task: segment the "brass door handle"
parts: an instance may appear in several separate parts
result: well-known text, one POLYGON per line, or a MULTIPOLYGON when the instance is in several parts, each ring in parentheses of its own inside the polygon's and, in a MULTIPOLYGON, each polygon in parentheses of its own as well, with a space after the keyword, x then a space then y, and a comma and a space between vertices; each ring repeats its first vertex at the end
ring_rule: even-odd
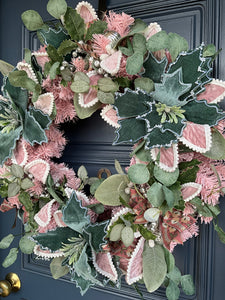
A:
POLYGON ((5 297, 10 296, 8 295, 12 292, 16 292, 20 290, 21 286, 21 282, 18 275, 14 273, 8 273, 5 278, 5 280, 1 280, 0 283, 0 296, 5 297))

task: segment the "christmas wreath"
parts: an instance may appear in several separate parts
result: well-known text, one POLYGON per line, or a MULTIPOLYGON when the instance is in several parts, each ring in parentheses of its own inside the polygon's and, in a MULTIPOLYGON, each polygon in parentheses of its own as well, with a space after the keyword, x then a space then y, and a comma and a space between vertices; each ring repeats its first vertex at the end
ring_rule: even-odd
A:
MULTIPOLYGON (((35 31, 43 46, 35 53, 25 48, 23 61, 15 67, 0 60, 0 69, 4 77, 0 102, 0 194, 3 199, 0 209, 4 213, 14 208, 24 225, 24 231, 17 248, 11 248, 2 265, 6 268, 16 260, 19 249, 26 254, 34 253, 40 259, 51 260, 50 269, 55 279, 70 273, 71 279, 80 289, 82 295, 93 285, 105 286, 109 282, 119 287, 123 275, 127 284, 137 287, 138 283, 144 284, 151 294, 163 284, 166 288, 167 299, 179 299, 180 286, 188 296, 196 292, 190 275, 182 275, 176 266, 172 251, 177 244, 182 244, 188 239, 198 235, 199 222, 208 223, 212 221, 221 241, 225 242, 225 234, 218 224, 217 217, 220 213, 219 198, 225 192, 225 138, 225 114, 219 103, 225 96, 225 82, 211 78, 213 60, 219 54, 213 45, 200 45, 197 49, 189 50, 187 41, 176 33, 165 33, 156 22, 147 25, 140 19, 136 20, 127 14, 110 11, 100 21, 90 3, 80 2, 75 9, 67 6, 65 0, 49 0, 47 10, 57 21, 44 23, 37 11, 29 10, 22 13, 22 19, 28 30, 35 31), (89 177, 84 165, 78 169, 77 174, 63 163, 56 163, 55 159, 62 155, 66 140, 59 125, 70 120, 89 118, 97 109, 104 121, 115 128, 116 136, 112 144, 133 143, 130 164, 125 169, 115 160, 116 174, 112 175, 105 169, 108 178, 89 177)), ((1 240, 0 248, 9 248, 15 236, 11 233, 1 240)))

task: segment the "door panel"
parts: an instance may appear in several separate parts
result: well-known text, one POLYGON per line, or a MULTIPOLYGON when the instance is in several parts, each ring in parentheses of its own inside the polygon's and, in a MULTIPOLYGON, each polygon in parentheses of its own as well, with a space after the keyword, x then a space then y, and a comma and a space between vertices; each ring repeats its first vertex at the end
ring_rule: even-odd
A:
MULTIPOLYGON (((225 39, 221 28, 225 28, 225 22, 222 17, 225 13, 225 0, 196 1, 190 0, 160 0, 144 1, 108 0, 107 5, 108 9, 127 12, 136 18, 142 18, 146 23, 157 22, 168 32, 175 32, 185 37, 188 41, 191 48, 198 46, 202 41, 215 44, 218 49, 223 45, 225 50, 225 39)), ((97 170, 103 167, 107 167, 114 173, 114 159, 118 159, 123 166, 128 166, 130 146, 111 146, 114 135, 114 130, 103 122, 97 113, 88 120, 81 120, 75 123, 70 123, 64 126, 65 134, 70 142, 65 149, 62 160, 76 170, 82 164, 86 166, 90 175, 96 175, 97 170)), ((176 246, 175 255, 177 264, 184 274, 189 272, 193 275, 196 287, 196 295, 191 297, 181 295, 180 299, 217 300, 224 300, 223 291, 225 272, 223 255, 225 251, 225 246, 220 243, 215 235, 211 226, 205 226, 200 229, 200 236, 187 242, 182 246, 176 246)), ((23 287, 19 293, 11 295, 10 299, 30 300, 65 299, 104 299, 115 300, 124 298, 133 299, 140 299, 135 291, 124 283, 120 291, 107 286, 103 291, 99 288, 93 288, 82 298, 74 285, 70 283, 67 277, 56 281, 52 279, 49 271, 48 262, 36 259, 32 256, 22 255, 19 261, 7 270, 0 268, 1 279, 10 271, 16 272, 20 275, 23 287)), ((22 0, 18 1, 12 0, 0 0, 0 58, 14 64, 21 59, 23 48, 37 49, 38 45, 36 36, 25 29, 21 24, 20 15, 25 9, 36 9, 45 20, 50 18, 46 11, 47 0, 22 0)), ((0 215, 0 238, 8 233, 15 219, 14 211, 0 215)), ((225 79, 225 51, 215 63, 216 67, 215 75, 225 79)), ((155 293, 151 295, 141 288, 145 299, 165 299, 165 291, 162 287, 155 293)), ((7 250, 0 250, 0 263, 6 255, 7 250)), ((23 228, 18 223, 14 233, 19 234, 23 228)), ((225 228, 225 217, 223 214, 220 218, 220 224, 225 228)), ((73 7, 77 5, 71 0, 66 2, 73 7)), ((96 7, 98 1, 89 1, 96 7)))

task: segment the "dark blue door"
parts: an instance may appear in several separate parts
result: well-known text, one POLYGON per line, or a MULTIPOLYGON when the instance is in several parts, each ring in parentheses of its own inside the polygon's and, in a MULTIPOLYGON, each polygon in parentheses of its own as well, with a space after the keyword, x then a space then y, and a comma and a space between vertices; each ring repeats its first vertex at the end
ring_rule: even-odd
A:
MULTIPOLYGON (((168 32, 177 32, 187 39, 191 48, 198 46, 201 42, 214 43, 218 49, 225 48, 225 0, 203 0, 199 1, 189 0, 138 0, 134 1, 120 0, 107 0, 107 7, 116 11, 125 11, 137 18, 142 18, 146 23, 157 22, 168 32)), ((224 260, 225 246, 220 243, 214 233, 211 226, 204 226, 200 231, 199 237, 188 242, 182 247, 178 246, 175 252, 177 263, 182 271, 193 275, 196 286, 196 295, 191 297, 181 295, 180 299, 215 300, 224 300, 224 292, 225 266, 224 260)), ((15 272, 19 274, 22 284, 21 291, 8 297, 9 299, 26 300, 43 300, 52 299, 56 300, 91 299, 105 299, 114 300, 126 298, 131 299, 138 299, 138 296, 131 287, 123 286, 120 291, 108 287, 103 292, 100 288, 92 289, 82 298, 75 286, 66 278, 56 281, 51 278, 49 270, 48 263, 38 260, 31 256, 22 256, 15 264, 7 269, 0 267, 0 279, 3 279, 8 272, 15 272)), ((82 163, 86 166, 90 175, 95 175, 96 171, 105 166, 113 171, 114 158, 118 159, 125 167, 128 163, 129 146, 116 147, 110 146, 113 138, 113 130, 102 122, 97 113, 91 120, 80 121, 76 124, 68 124, 65 128, 66 134, 70 142, 64 153, 63 160, 76 170, 82 163)), ((36 44, 36 37, 26 31, 22 25, 20 18, 21 13, 28 9, 38 10, 44 19, 48 20, 50 16, 46 13, 46 5, 49 0, 0 0, 0 58, 14 65, 22 58, 22 48, 26 47, 35 50, 36 44)), ((15 212, 0 214, 0 239, 9 233, 14 222, 15 212)), ((216 72, 214 76, 225 80, 225 50, 216 62, 216 72)), ((144 299, 166 299, 164 289, 160 290, 151 295, 144 292, 144 299)), ((0 263, 1 263, 9 250, 0 250, 0 263)), ((18 223, 13 234, 20 234, 22 225, 18 223)), ((221 214, 220 223, 225 229, 225 214, 221 214)), ((68 5, 75 7, 78 1, 67 0, 68 5)), ((98 1, 92 0, 93 7, 97 8, 98 1)), ((221 206, 225 209, 225 205, 221 202, 221 206)))

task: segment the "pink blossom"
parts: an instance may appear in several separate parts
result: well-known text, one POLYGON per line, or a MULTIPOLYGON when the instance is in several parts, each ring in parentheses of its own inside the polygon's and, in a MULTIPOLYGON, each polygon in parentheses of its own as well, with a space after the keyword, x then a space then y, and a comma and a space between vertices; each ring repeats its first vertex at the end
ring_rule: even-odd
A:
POLYGON ((108 24, 108 30, 111 31, 115 31, 121 35, 121 38, 129 33, 129 26, 133 24, 134 20, 134 18, 128 15, 123 12, 120 14, 118 14, 112 11, 109 11, 109 16, 106 16, 106 21, 108 24))
POLYGON ((100 56, 100 55, 105 54, 107 54, 108 53, 106 49, 106 47, 110 42, 109 38, 102 34, 94 34, 93 37, 93 45, 92 43, 93 52, 100 56))
POLYGON ((29 187, 29 191, 32 195, 33 193, 34 195, 39 196, 43 193, 44 189, 42 182, 38 180, 34 179, 33 180, 33 184, 34 184, 30 189, 29 187))
POLYGON ((66 166, 64 163, 57 164, 52 162, 50 162, 50 172, 52 176, 55 183, 59 182, 60 184, 64 179, 64 175, 67 179, 67 186, 75 190, 79 188, 80 184, 80 179, 76 177, 74 170, 67 167, 66 166))
POLYGON ((78 58, 73 58, 72 60, 72 64, 76 67, 76 71, 85 72, 85 67, 86 63, 84 59, 80 57, 76 57, 78 58))
POLYGON ((183 215, 185 216, 192 215, 195 211, 195 210, 192 205, 188 202, 186 202, 185 205, 185 207, 183 211, 183 215))
POLYGON ((205 222, 203 223, 208 224, 213 220, 213 217, 205 217, 201 216, 201 223, 205 222))

